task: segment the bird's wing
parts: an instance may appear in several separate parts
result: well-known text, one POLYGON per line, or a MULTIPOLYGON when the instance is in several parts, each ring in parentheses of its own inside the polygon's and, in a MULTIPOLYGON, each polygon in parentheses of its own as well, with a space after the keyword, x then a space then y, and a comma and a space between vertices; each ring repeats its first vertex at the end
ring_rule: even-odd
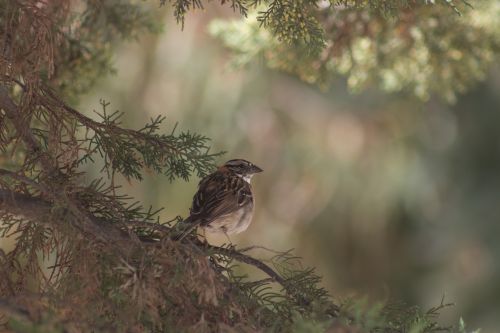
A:
POLYGON ((216 172, 206 177, 200 182, 198 190, 194 197, 191 212, 192 217, 196 219, 203 220, 202 224, 208 224, 212 221, 222 216, 232 213, 253 200, 250 186, 246 181, 236 176, 231 176, 221 172, 216 172))

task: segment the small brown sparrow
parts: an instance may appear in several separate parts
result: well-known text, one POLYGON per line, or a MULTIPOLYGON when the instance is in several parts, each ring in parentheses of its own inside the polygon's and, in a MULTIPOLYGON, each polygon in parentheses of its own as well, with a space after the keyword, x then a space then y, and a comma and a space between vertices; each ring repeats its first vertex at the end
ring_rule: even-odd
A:
POLYGON ((243 159, 234 159, 228 161, 214 172, 201 180, 198 186, 198 190, 193 198, 192 206, 190 210, 190 216, 183 222, 191 225, 189 229, 184 232, 179 239, 183 238, 194 229, 199 226, 208 232, 230 234, 236 234, 245 231, 250 224, 253 216, 254 200, 250 181, 253 175, 263 171, 263 170, 250 162, 243 159))

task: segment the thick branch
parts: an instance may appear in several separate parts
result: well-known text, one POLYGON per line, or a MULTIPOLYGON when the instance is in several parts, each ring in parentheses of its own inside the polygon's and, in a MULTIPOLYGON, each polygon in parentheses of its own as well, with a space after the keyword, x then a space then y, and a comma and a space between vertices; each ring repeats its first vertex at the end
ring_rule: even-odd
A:
MULTIPOLYGON (((36 223, 43 223, 40 218, 52 213, 53 208, 52 204, 44 200, 27 195, 8 190, 4 190, 0 189, 0 212, 8 213, 25 217, 27 219, 36 223)), ((130 240, 125 234, 116 228, 105 225, 95 217, 90 217, 81 212, 73 203, 66 201, 67 207, 66 212, 73 215, 68 219, 69 223, 82 232, 86 234, 90 234, 96 241, 109 245, 115 245, 115 242, 130 240), (77 223, 78 219, 81 223, 77 223)))
POLYGON ((43 216, 50 211, 50 204, 40 199, 34 197, 8 190, 4 190, 0 189, 0 212, 10 213, 10 214, 22 216, 30 220, 39 221, 41 216, 43 216))

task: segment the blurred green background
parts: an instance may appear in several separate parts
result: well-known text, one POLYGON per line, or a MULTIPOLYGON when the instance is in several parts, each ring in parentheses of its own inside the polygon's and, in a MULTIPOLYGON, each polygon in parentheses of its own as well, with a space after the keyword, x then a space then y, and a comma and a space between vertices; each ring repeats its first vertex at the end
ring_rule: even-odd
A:
MULTIPOLYGON (((220 163, 232 158, 244 157, 266 170, 253 180, 257 204, 253 223, 247 232, 230 238, 237 246, 260 245, 278 250, 294 249, 307 265, 316 267, 332 295, 338 299, 354 295, 372 295, 379 300, 400 299, 425 308, 439 304, 442 296, 457 306, 443 311, 443 323, 455 323, 462 315, 470 328, 483 327, 482 332, 498 332, 500 324, 500 71, 494 68, 485 81, 450 106, 437 99, 424 103, 406 95, 386 95, 375 88, 354 96, 347 91, 345 80, 340 77, 328 91, 321 91, 290 76, 266 70, 258 61, 244 70, 232 70, 227 67, 228 52, 208 34, 208 24, 212 18, 231 16, 230 10, 210 5, 206 10, 189 14, 183 32, 166 9, 157 11, 158 19, 164 21, 164 32, 158 35, 143 35, 139 41, 116 46, 115 58, 116 74, 105 79, 80 101, 79 109, 88 113, 100 109, 99 98, 112 102, 109 108, 125 112, 125 126, 137 128, 156 115, 167 115, 166 131, 171 131, 177 122, 177 129, 194 131, 212 138, 212 151, 227 151, 220 163)), ((125 192, 154 207, 165 207, 161 217, 186 216, 199 179, 169 183, 166 178, 152 172, 142 183, 123 183, 125 192)), ((223 236, 209 238, 212 243, 226 242, 223 236)))

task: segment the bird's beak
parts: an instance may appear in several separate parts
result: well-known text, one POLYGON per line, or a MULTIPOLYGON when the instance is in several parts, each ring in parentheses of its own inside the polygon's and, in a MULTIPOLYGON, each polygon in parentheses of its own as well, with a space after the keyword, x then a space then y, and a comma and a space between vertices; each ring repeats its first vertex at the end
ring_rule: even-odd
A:
POLYGON ((253 165, 252 170, 253 175, 255 173, 259 173, 263 171, 262 169, 255 165, 253 165))

